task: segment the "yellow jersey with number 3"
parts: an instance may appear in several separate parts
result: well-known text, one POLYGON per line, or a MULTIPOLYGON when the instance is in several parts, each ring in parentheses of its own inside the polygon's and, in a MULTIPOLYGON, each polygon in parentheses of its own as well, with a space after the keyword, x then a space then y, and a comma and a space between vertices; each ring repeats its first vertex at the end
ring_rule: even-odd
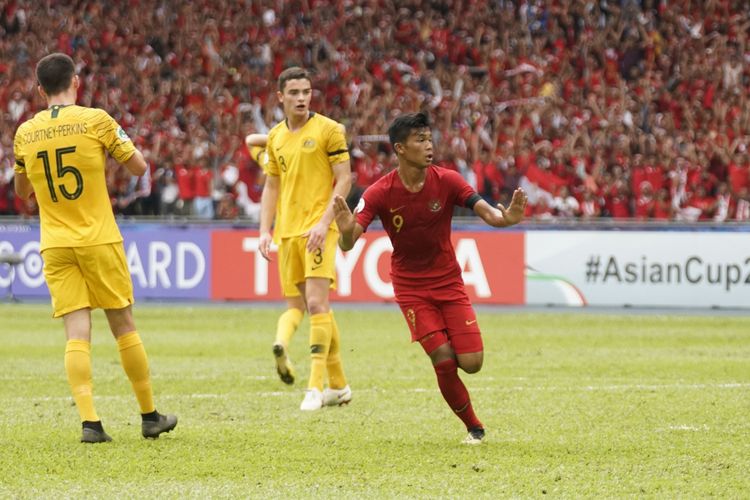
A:
POLYGON ((15 171, 26 174, 33 188, 40 211, 41 236, 40 249, 56 247, 79 247, 119 242, 123 239, 115 221, 106 183, 105 170, 106 164, 105 149, 120 163, 128 161, 135 152, 135 147, 129 137, 111 116, 103 110, 72 105, 55 105, 38 113, 19 127, 14 139, 15 171))
MULTIPOLYGON (((267 162, 266 171, 269 175, 280 176, 280 182, 277 218, 275 224, 274 237, 283 238, 300 236, 309 230, 320 221, 327 208, 333 193, 334 177, 332 166, 350 159, 343 128, 338 122, 317 113, 312 113, 305 125, 294 131, 290 131, 285 120, 273 127, 269 133, 267 143, 267 162)), ((337 231, 335 223, 331 223, 331 229, 337 231)))

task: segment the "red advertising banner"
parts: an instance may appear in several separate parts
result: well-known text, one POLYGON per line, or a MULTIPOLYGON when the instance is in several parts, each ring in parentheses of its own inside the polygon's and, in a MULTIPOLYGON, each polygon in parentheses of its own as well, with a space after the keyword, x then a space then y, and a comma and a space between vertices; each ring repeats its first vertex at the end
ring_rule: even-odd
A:
MULTIPOLYGON (((520 232, 479 231, 463 232, 453 233, 453 242, 469 296, 474 303, 501 304, 525 304, 524 245, 524 234, 520 232)), ((211 273, 212 277, 211 298, 228 300, 282 300, 278 275, 278 261, 267 262, 258 252, 258 231, 214 230, 211 236, 211 273)), ((331 296, 334 301, 389 301, 394 298, 389 273, 392 247, 385 231, 368 231, 349 252, 338 254, 336 263, 338 280, 337 289, 331 296)))

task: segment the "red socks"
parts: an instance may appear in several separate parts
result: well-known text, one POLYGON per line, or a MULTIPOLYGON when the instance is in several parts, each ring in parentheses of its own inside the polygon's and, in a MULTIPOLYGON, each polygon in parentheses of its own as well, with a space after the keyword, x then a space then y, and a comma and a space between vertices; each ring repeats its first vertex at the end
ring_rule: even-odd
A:
POLYGON ((469 394, 465 386, 459 377, 457 371, 457 362, 453 359, 449 359, 434 365, 439 387, 444 399, 466 426, 467 430, 474 428, 483 428, 482 424, 476 416, 472 407, 469 394))

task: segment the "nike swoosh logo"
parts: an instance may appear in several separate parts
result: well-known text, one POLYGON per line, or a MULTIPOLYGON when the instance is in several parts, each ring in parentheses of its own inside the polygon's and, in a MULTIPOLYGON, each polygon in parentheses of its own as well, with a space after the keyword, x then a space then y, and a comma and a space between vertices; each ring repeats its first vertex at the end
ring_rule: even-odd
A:
POLYGON ((476 323, 477 320, 475 319, 473 320, 467 320, 466 319, 465 324, 468 326, 473 324, 476 323))
POLYGON ((312 271, 316 270, 322 266, 322 264, 319 265, 310 267, 312 271))
POLYGON ((397 208, 391 208, 389 209, 390 213, 394 213, 402 209, 406 205, 403 205, 397 208))

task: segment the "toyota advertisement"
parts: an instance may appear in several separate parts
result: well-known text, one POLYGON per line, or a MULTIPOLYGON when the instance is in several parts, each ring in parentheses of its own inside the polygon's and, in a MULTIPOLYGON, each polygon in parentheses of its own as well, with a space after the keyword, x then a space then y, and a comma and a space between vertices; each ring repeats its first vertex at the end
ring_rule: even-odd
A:
MULTIPOLYGON (((750 238, 742 231, 646 231, 454 230, 453 242, 469 296, 477 304, 522 305, 726 307, 739 308, 750 307, 750 238)), ((137 299, 181 299, 235 301, 276 301, 282 299, 276 260, 266 261, 258 251, 258 231, 231 227, 144 225, 135 224, 122 226, 126 254, 137 299)), ((389 277, 391 245, 384 231, 366 232, 351 251, 336 255, 337 287, 331 298, 336 301, 384 302, 393 300, 393 289, 389 277)), ((42 272, 43 262, 39 252, 37 225, 10 224, 0 226, 0 255, 15 254, 23 259, 19 265, 0 264, 0 292, 20 298, 48 296, 42 272)))

